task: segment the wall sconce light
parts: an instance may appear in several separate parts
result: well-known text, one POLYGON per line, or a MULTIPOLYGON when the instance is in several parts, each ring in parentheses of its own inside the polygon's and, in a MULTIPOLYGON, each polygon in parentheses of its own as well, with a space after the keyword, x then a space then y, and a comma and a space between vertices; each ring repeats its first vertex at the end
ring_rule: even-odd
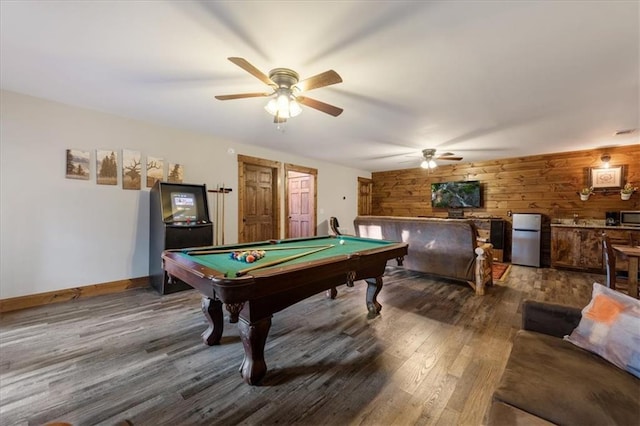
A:
POLYGON ((609 168, 610 159, 611 159, 610 155, 606 154, 604 154, 601 156, 601 160, 604 168, 609 168))

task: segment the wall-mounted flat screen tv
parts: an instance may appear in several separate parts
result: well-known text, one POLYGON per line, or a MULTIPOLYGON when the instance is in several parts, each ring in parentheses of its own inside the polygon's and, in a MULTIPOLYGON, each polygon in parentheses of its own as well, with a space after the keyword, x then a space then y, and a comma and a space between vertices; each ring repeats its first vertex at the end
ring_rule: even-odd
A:
POLYGON ((481 207, 481 187, 479 181, 452 181, 450 182, 440 182, 431 184, 431 204, 433 208, 477 208, 481 207))

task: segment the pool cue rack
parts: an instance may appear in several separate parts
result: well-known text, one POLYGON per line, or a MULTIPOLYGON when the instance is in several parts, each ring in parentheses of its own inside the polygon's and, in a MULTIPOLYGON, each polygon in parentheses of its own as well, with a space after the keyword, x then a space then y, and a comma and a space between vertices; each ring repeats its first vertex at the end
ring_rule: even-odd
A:
POLYGON ((216 205, 214 218, 215 230, 214 241, 214 245, 224 245, 225 243, 224 227, 225 219, 225 195, 233 191, 231 190, 233 189, 225 187, 223 182, 221 187, 217 185, 216 189, 211 189, 207 191, 216 194, 216 205))

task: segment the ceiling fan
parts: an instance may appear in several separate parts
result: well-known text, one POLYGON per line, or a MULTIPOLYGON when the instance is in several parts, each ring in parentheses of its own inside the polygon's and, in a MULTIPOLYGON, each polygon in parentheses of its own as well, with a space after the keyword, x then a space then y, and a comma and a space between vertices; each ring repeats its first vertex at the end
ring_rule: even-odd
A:
POLYGON ((423 149, 422 154, 424 159, 421 163, 420 166, 425 169, 435 169, 437 166, 436 160, 459 161, 463 159, 463 157, 455 156, 455 154, 450 152, 446 152, 437 156, 435 155, 437 150, 433 149, 423 149))
POLYGON ((300 93, 342 82, 341 77, 333 70, 326 71, 301 81, 297 72, 287 68, 276 68, 271 70, 268 76, 259 70, 243 58, 235 57, 231 57, 227 59, 271 87, 273 92, 260 92, 214 96, 219 100, 228 100, 257 97, 272 97, 265 109, 274 116, 274 123, 284 123, 288 118, 297 116, 302 111, 299 103, 336 117, 342 113, 343 109, 305 96, 301 96, 300 93))

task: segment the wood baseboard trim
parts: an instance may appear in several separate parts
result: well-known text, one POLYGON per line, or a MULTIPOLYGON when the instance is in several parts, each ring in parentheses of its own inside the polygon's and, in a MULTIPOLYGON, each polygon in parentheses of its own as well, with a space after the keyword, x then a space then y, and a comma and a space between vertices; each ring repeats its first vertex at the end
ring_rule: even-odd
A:
POLYGON ((120 292, 136 288, 150 287, 150 280, 149 276, 140 277, 98 284, 96 284, 35 294, 4 299, 0 299, 0 313, 4 313, 28 308, 66 301, 75 299, 120 292))

